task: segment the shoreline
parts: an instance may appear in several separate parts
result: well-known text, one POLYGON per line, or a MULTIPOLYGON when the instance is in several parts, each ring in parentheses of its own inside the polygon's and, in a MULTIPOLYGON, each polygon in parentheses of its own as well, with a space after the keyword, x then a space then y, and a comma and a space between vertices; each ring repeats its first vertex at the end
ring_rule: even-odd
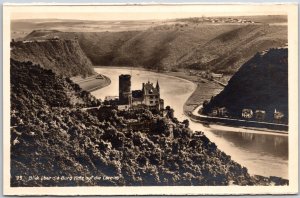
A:
POLYGON ((88 92, 92 92, 105 87, 111 84, 111 79, 108 77, 104 75, 100 75, 102 76, 102 79, 97 79, 96 76, 98 75, 93 75, 95 76, 88 77, 87 79, 83 79, 79 78, 78 80, 72 80, 73 82, 77 84, 84 90, 88 92))
POLYGON ((95 91, 99 89, 101 89, 105 87, 110 85, 111 83, 110 77, 109 79, 108 77, 103 75, 105 79, 105 83, 102 85, 96 86, 90 89, 89 89, 85 91, 91 92, 95 91))
POLYGON ((217 117, 212 117, 199 114, 200 115, 189 114, 188 117, 195 122, 202 123, 206 123, 209 125, 214 125, 231 127, 238 128, 246 130, 254 130, 277 134, 284 134, 288 135, 288 125, 272 123, 262 122, 251 121, 234 119, 217 117))

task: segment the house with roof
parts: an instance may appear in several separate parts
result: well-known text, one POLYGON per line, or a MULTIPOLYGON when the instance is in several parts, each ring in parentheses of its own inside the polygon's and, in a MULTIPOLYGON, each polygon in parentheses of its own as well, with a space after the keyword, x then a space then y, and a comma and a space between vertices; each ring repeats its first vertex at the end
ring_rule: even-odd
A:
POLYGON ((252 118, 253 117, 253 113, 252 109, 243 109, 242 112, 242 117, 248 119, 252 118))
POLYGON ((263 121, 265 119, 266 115, 266 111, 262 110, 256 110, 255 112, 255 116, 256 120, 261 121, 263 121))
POLYGON ((281 120, 284 116, 284 114, 282 112, 278 111, 275 109, 274 112, 274 119, 277 120, 281 120))
POLYGON ((217 107, 215 107, 212 109, 211 116, 215 116, 226 117, 228 113, 228 111, 226 107, 219 107, 221 108, 217 107))
POLYGON ((214 78, 222 78, 223 76, 223 74, 211 73, 211 77, 214 78))

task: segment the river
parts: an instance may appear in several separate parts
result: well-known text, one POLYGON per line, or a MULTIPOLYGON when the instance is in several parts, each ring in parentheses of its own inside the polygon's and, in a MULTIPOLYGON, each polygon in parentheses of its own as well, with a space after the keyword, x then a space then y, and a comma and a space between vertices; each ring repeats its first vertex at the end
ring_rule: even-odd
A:
MULTIPOLYGON (((199 123, 194 122, 190 120, 190 128, 193 130, 199 130, 204 131, 206 136, 213 142, 215 142, 219 149, 231 156, 233 160, 234 160, 247 168, 250 174, 254 174, 266 176, 277 176, 288 179, 288 136, 284 134, 276 134, 268 132, 249 130, 241 128, 212 125, 210 127, 206 127, 199 123)), ((142 87, 142 83, 149 81, 155 84, 158 79, 161 92, 161 98, 163 98, 165 102, 165 106, 170 105, 175 111, 175 116, 181 121, 188 118, 183 114, 183 105, 196 88, 195 84, 187 80, 158 73, 141 70, 131 70, 124 68, 109 68, 105 67, 101 68, 97 67, 95 71, 104 75, 105 75, 111 79, 111 84, 108 86, 96 91, 92 92, 94 96, 103 100, 107 96, 117 96, 119 84, 118 79, 119 75, 124 74, 131 74, 132 90, 141 89, 142 87)))

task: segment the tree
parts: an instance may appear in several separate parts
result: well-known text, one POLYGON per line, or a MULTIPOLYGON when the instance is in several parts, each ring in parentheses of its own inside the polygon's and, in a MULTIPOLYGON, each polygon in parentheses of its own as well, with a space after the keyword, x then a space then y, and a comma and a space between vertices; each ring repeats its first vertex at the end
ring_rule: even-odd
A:
POLYGON ((186 118, 183 122, 183 123, 187 129, 189 126, 189 120, 187 119, 186 118))
POLYGON ((203 103, 203 108, 205 108, 208 104, 209 103, 206 99, 203 103))

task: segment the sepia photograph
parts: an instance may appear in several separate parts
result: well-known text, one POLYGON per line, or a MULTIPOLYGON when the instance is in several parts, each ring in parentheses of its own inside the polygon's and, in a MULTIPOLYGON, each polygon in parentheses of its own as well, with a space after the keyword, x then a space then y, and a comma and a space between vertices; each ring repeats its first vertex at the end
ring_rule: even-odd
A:
POLYGON ((4 157, 3 174, 5 195, 162 195, 293 194, 298 193, 298 8, 296 4, 192 4, 99 5, 7 4, 3 8, 3 31, 4 127, 3 133, 4 157))

